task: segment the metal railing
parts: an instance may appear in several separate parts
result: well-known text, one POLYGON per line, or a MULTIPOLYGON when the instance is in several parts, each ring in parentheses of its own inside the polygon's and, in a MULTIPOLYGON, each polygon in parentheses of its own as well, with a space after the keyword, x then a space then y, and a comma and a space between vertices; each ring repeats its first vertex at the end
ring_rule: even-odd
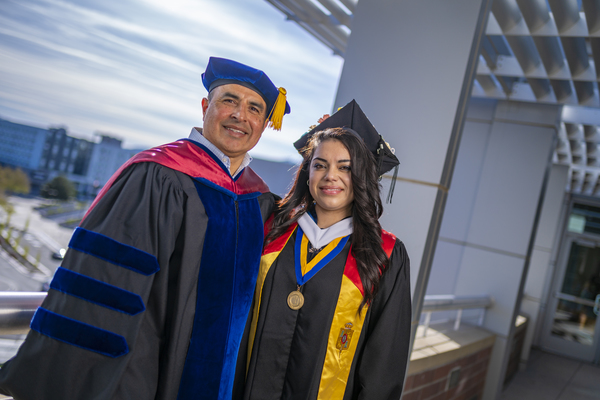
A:
POLYGON ((466 296, 444 295, 426 295, 423 302, 422 313, 425 319, 423 324, 424 328, 421 337, 425 337, 430 326, 432 313, 436 312, 456 310, 457 312, 454 325, 454 330, 459 330, 462 318, 462 313, 464 309, 482 309, 478 319, 478 325, 482 325, 486 309, 493 305, 493 300, 488 296, 466 296))
MULTIPOLYGON (((46 292, 0 292, 0 335, 23 334, 28 332, 30 322, 38 306, 40 306, 46 296, 46 292)), ((482 324, 486 309, 492 306, 493 302, 489 296, 465 296, 443 295, 430 295, 425 296, 422 311, 425 317, 424 328, 422 336, 426 336, 431 320, 432 313, 436 312, 453 310, 457 311, 454 327, 455 331, 459 329, 462 317, 462 311, 465 309, 481 309, 478 325, 482 324)))
POLYGON ((5 335, 26 334, 29 330, 29 324, 37 308, 40 306, 47 294, 44 292, 0 292, 0 335, 5 335))
POLYGON ((600 294, 596 295, 595 300, 592 300, 559 292, 555 292, 553 297, 560 299, 590 307, 593 307, 593 311, 595 315, 600 316, 600 294))

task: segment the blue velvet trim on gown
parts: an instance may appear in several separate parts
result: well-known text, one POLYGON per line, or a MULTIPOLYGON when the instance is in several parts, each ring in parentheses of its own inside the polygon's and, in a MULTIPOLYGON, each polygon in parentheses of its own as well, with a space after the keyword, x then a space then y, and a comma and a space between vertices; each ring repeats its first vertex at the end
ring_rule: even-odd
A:
POLYGON ((30 324, 31 329, 44 335, 65 343, 114 358, 127 354, 129 350, 127 344, 126 339, 122 336, 100 328, 69 318, 56 314, 39 306, 30 324))
POLYGON ((256 198, 262 194, 259 192, 244 194, 237 194, 230 191, 204 178, 195 178, 196 181, 217 191, 227 196, 232 198, 233 200, 242 201, 256 198))
POLYGON ((74 232, 69 245, 70 248, 86 253, 114 264, 134 271, 147 276, 158 272, 160 268, 156 257, 148 253, 131 246, 121 243, 104 235, 78 227, 74 232))
POLYGON ((193 399, 220 400, 231 399, 235 371, 240 343, 252 302, 259 265, 263 239, 263 227, 259 204, 257 198, 260 193, 250 195, 238 196, 212 184, 207 184, 204 180, 196 179, 196 188, 209 217, 203 249, 198 284, 198 290, 193 330, 181 380, 178 399, 183 400, 193 399))
POLYGON ((50 286, 50 288, 61 292, 93 303, 101 306, 131 315, 136 315, 145 310, 145 308, 142 298, 138 295, 120 288, 61 267, 56 270, 50 286))

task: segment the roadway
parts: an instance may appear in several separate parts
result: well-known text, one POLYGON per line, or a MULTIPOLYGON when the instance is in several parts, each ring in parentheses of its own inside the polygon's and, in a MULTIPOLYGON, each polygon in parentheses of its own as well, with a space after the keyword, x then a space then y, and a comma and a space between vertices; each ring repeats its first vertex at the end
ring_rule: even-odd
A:
MULTIPOLYGON (((59 252, 61 248, 66 248, 73 230, 61 226, 54 221, 42 217, 34 208, 43 204, 44 200, 16 197, 10 197, 9 200, 16 212, 11 217, 10 224, 13 228, 12 237, 16 238, 20 237, 19 244, 21 250, 28 248, 30 257, 39 261, 37 270, 30 270, 22 265, 4 251, 0 251, 0 291, 39 291, 43 282, 47 281, 62 262, 53 258, 51 254, 59 252)), ((0 221, 6 222, 6 214, 4 210, 0 210, 0 221)))
MULTIPOLYGON (((39 258, 38 268, 34 270, 28 269, 0 248, 0 291, 40 291, 43 284, 49 280, 55 271, 60 265, 61 261, 53 258, 52 254, 60 251, 61 248, 67 248, 73 230, 62 227, 56 222, 42 217, 34 208, 44 204, 44 200, 15 197, 10 197, 9 202, 13 205, 15 212, 11 217, 10 224, 13 228, 12 238, 20 237, 19 246, 23 249, 28 248, 30 256, 34 259, 39 258)), ((0 365, 15 354, 25 336, 19 335, 0 336, 0 365)), ((0 221, 4 223, 7 217, 5 211, 0 207, 0 221)))

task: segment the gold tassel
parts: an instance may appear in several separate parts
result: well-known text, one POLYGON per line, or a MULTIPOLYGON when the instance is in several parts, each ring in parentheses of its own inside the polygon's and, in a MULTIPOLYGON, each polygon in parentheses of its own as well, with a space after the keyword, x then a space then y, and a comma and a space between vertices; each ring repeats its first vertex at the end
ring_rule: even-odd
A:
POLYGON ((269 117, 270 123, 269 121, 269 126, 275 130, 281 130, 283 115, 284 117, 286 106, 286 96, 287 92, 284 88, 280 87, 278 96, 274 104, 269 117))

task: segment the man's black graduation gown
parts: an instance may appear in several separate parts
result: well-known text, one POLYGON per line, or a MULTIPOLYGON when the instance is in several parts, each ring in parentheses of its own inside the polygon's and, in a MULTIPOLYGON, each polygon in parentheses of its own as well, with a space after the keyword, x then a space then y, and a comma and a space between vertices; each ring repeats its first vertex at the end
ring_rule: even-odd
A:
POLYGON ((32 320, 32 328, 17 355, 0 369, 0 392, 14 396, 18 400, 145 399, 230 399, 238 350, 252 300, 262 245, 264 215, 269 215, 274 198, 262 180, 248 167, 233 180, 225 167, 198 143, 182 140, 141 153, 123 167, 106 186, 73 236, 61 268, 56 273, 47 297, 32 320))

